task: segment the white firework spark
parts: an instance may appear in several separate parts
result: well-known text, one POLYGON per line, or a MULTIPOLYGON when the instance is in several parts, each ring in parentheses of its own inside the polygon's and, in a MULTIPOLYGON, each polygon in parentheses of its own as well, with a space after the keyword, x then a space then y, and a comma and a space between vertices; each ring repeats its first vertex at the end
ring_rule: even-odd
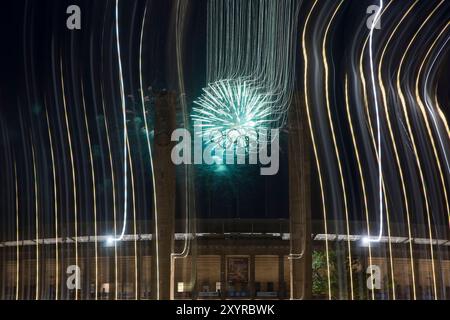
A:
POLYGON ((273 122, 272 118, 271 95, 263 91, 262 88, 252 85, 251 82, 240 78, 234 79, 220 80, 209 85, 203 89, 203 94, 194 103, 198 106, 193 108, 193 112, 191 116, 195 123, 194 125, 205 141, 210 142, 215 142, 226 148, 233 147, 236 142, 239 146, 248 145, 248 141, 256 141, 257 133, 261 130, 268 130, 273 122))

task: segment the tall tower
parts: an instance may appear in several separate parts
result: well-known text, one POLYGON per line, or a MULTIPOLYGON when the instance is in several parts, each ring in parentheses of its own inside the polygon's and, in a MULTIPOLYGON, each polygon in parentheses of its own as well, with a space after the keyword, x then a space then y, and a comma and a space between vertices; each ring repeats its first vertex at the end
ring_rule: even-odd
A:
POLYGON ((155 138, 153 159, 156 188, 156 204, 154 207, 153 251, 152 260, 152 291, 154 299, 166 300, 170 299, 171 259, 171 255, 174 249, 174 233, 176 180, 175 167, 171 159, 171 152, 174 145, 171 141, 171 137, 176 125, 176 98, 175 93, 164 91, 156 94, 155 109, 155 138))
POLYGON ((303 97, 297 93, 294 97, 289 113, 289 196, 290 230, 290 254, 289 258, 290 268, 290 295, 291 299, 311 299, 312 295, 312 276, 311 225, 311 151, 310 132, 308 126, 306 111, 303 97))

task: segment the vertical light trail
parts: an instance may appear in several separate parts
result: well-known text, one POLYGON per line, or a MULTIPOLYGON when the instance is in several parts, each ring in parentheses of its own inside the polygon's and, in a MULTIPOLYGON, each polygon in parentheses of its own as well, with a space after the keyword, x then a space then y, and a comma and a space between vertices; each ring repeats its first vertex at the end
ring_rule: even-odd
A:
MULTIPOLYGON (((448 22, 436 38, 428 50, 421 64, 418 72, 418 76, 416 82, 416 98, 425 120, 426 125, 429 136, 432 142, 433 148, 434 153, 439 170, 441 179, 442 186, 445 191, 444 193, 446 204, 447 213, 450 213, 446 188, 445 185, 445 180, 439 159, 438 153, 435 144, 432 132, 431 127, 429 123, 425 106, 429 112, 436 130, 443 153, 447 167, 447 170, 450 171, 448 163, 447 154, 443 144, 442 139, 435 115, 435 110, 434 112, 425 98, 425 105, 420 96, 419 85, 420 75, 431 52, 436 46, 437 42, 447 29, 450 25, 450 22, 448 22)), ((450 37, 448 37, 442 46, 438 51, 438 53, 435 58, 431 64, 430 69, 425 78, 423 89, 423 94, 426 98, 426 88, 428 83, 431 70, 435 64, 436 60, 444 48, 446 47, 450 37)))
POLYGON ((124 169, 123 173, 124 175, 124 199, 123 208, 124 212, 123 219, 123 225, 121 233, 119 237, 114 241, 120 241, 123 239, 126 229, 127 212, 128 196, 128 156, 127 151, 128 135, 127 131, 126 110, 123 75, 120 44, 119 19, 119 0, 116 0, 115 15, 115 25, 116 37, 117 49, 118 61, 119 73, 120 93, 121 101, 124 132, 123 136, 124 144, 123 154, 124 169))
MULTIPOLYGON (((361 79, 362 85, 362 90, 363 94, 365 111, 367 116, 367 121, 369 128, 369 134, 371 138, 375 152, 377 154, 377 144, 374 136, 372 122, 370 118, 369 102, 367 96, 366 80, 364 75, 363 60, 369 38, 367 37, 362 48, 360 57, 359 62, 359 74, 361 79)), ((365 212, 366 220, 367 235, 367 239, 371 239, 370 230, 370 224, 369 213, 368 208, 365 212)), ((369 253, 369 262, 372 266, 372 246, 370 241, 367 241, 367 245, 369 253)), ((371 291, 372 300, 375 300, 375 291, 373 287, 371 291)), ((383 15, 385 10, 380 10, 383 15)), ((387 5, 389 6, 392 2, 387 5)), ((351 127, 353 125, 350 123, 351 127)))
MULTIPOLYGON (((382 161, 381 136, 381 129, 379 109, 378 102, 378 97, 376 88, 375 77, 374 63, 373 54, 373 34, 375 27, 380 19, 384 4, 383 5, 383 0, 380 0, 379 9, 376 15, 372 24, 369 39, 369 49, 370 61, 371 77, 373 88, 373 93, 376 113, 377 125, 377 144, 378 142, 377 150, 378 148, 377 157, 378 158, 379 192, 380 221, 378 238, 375 241, 379 242, 381 239, 383 231, 383 184, 382 161)), ((373 241, 369 237, 369 242, 373 241)))
MULTIPOLYGON (((424 120, 429 138, 430 139, 434 155, 438 169, 442 187, 447 214, 448 216, 450 213, 450 211, 448 199, 448 195, 444 176, 435 142, 423 101, 420 96, 419 84, 421 76, 422 70, 431 52, 435 47, 437 42, 443 34, 447 29, 450 24, 450 21, 441 31, 429 48, 424 58, 423 59, 417 74, 417 77, 415 87, 415 93, 418 104, 424 120)), ((437 124, 435 118, 433 110, 429 107, 429 111, 436 128, 437 133, 442 146, 442 141, 437 124)), ((443 153, 447 162, 446 151, 444 148, 443 153)), ((425 86, 428 79, 428 77, 425 82, 425 86)))
MULTIPOLYGON (((365 50, 370 37, 370 35, 365 41, 361 53, 359 65, 359 71, 362 83, 363 94, 365 107, 369 129, 369 131, 373 146, 377 159, 379 158, 377 143, 374 136, 369 107, 366 85, 363 68, 363 59, 365 50)), ((390 123, 387 107, 386 96, 381 75, 381 68, 384 55, 389 43, 393 36, 395 31, 391 35, 384 47, 378 69, 378 74, 384 105, 386 108, 387 120, 391 138, 398 161, 403 190, 408 217, 409 219, 409 213, 405 185, 403 179, 403 175, 401 167, 399 163, 397 150, 390 123)), ((394 301, 396 297, 393 264, 392 248, 389 209, 387 200, 385 197, 384 201, 386 208, 386 213, 388 232, 388 240, 390 265, 393 296, 394 301)), ((367 237, 362 240, 367 243, 369 250, 369 258, 371 261, 371 242, 379 242, 380 239, 372 239, 370 235, 370 226, 368 214, 366 214, 367 231, 367 237)), ((379 9, 380 16, 378 21, 393 2, 390 2, 387 6, 379 9)), ((396 30, 408 13, 406 13, 398 24, 394 30, 396 30)), ((385 193, 385 184, 382 179, 382 192, 385 193)), ((375 299, 374 291, 372 288, 372 299, 375 299)), ((378 23, 377 18, 372 26, 372 27, 378 23)), ((412 256, 412 245, 411 247, 411 258, 412 256)), ((413 8, 411 7, 408 12, 413 8)))
POLYGON ((54 154, 52 134, 51 131, 49 118, 47 108, 46 111, 46 117, 48 134, 51 154, 52 168, 53 190, 54 211, 55 229, 55 240, 56 238, 55 245, 55 300, 58 300, 59 294, 59 243, 58 237, 59 239, 58 224, 58 204, 57 193, 56 172, 54 154))
MULTIPOLYGON (((438 111, 434 111, 430 105, 432 103, 428 100, 432 99, 428 97, 429 98, 425 98, 425 104, 433 120, 439 139, 440 145, 441 143, 442 152, 445 158, 445 162, 447 166, 447 171, 450 172, 450 167, 443 141, 441 135, 438 124, 436 118, 436 113, 442 112, 441 111, 438 106, 437 99, 436 102, 436 108, 438 108, 438 111)), ((447 44, 450 40, 450 36, 449 35, 436 54, 429 68, 423 87, 423 93, 424 97, 427 97, 426 88, 428 87, 428 83, 430 75, 438 58, 441 54, 444 49, 447 48, 447 44)), ((450 211, 448 211, 447 214, 449 222, 450 224, 450 211)), ((446 27, 448 27, 449 22, 446 27)), ((441 118, 442 119, 441 115, 439 115, 441 118)), ((443 124, 446 125, 446 123, 443 124)), ((445 120, 445 115, 444 118, 445 120)))
MULTIPOLYGON (((420 0, 416 0, 405 13, 399 21, 391 33, 382 51, 378 69, 378 80, 380 85, 382 100, 386 116, 387 124, 397 166, 399 173, 406 215, 408 234, 409 239, 412 239, 411 223, 410 218, 409 202, 405 183, 403 170, 399 155, 398 150, 391 123, 386 91, 383 80, 382 73, 382 68, 386 51, 390 43, 398 29, 405 19, 420 0)), ((413 293, 413 299, 417 300, 416 293, 415 274, 414 259, 412 244, 412 241, 408 241, 410 256, 411 273, 412 277, 413 293)), ((364 83, 364 89, 365 99, 367 102, 367 97, 364 83)), ((368 118, 370 124, 370 115, 368 118)), ((390 233, 389 226, 388 228, 390 233)))
MULTIPOLYGON (((306 19, 304 29, 302 35, 302 47, 304 62, 304 88, 305 102, 307 114, 309 128, 314 152, 315 159, 318 172, 321 194, 322 206, 322 210, 324 222, 324 232, 327 236, 328 234, 327 216, 326 209, 326 205, 324 193, 322 173, 321 167, 316 144, 314 131, 312 123, 310 107, 309 103, 308 86, 308 57, 306 45, 306 34, 307 28, 311 15, 315 8, 318 0, 315 0, 310 10, 306 19)), ((329 252, 328 239, 326 236, 325 241, 327 269, 328 297, 329 301, 332 299, 331 286, 331 276, 330 271, 329 252)))
POLYGON ((329 30, 334 19, 337 13, 345 0, 341 0, 339 4, 336 8, 326 28, 322 45, 322 57, 325 70, 325 91, 326 103, 328 118, 330 126, 335 153, 338 165, 342 191, 343 195, 345 216, 346 222, 347 244, 348 255, 349 271, 350 284, 351 296, 351 300, 354 300, 353 284, 352 263, 352 256, 351 251, 348 209, 346 189, 343 172, 339 149, 337 145, 337 141, 333 122, 331 112, 330 102, 329 85, 329 70, 326 52, 326 46, 328 38, 329 30))
POLYGON ((95 300, 98 300, 98 248, 97 225, 97 210, 96 187, 96 183, 94 167, 94 163, 92 149, 88 119, 87 118, 87 114, 85 101, 84 88, 83 82, 81 82, 81 86, 82 102, 84 117, 85 126, 87 137, 89 153, 90 169, 91 173, 92 193, 93 208, 94 218, 94 252, 95 258, 94 256, 95 272, 95 300))
POLYGON ((124 132, 123 136, 124 144, 123 152, 124 174, 124 192, 123 213, 124 211, 123 219, 123 223, 122 230, 119 237, 117 237, 116 216, 114 222, 114 238, 111 240, 114 242, 115 258, 115 300, 118 300, 118 267, 117 246, 117 242, 122 240, 124 236, 126 230, 126 226, 128 197, 128 162, 127 147, 128 139, 126 117, 126 110, 124 89, 123 76, 120 43, 119 20, 119 0, 116 0, 115 5, 115 21, 116 43, 118 59, 119 74, 120 94, 124 132))
POLYGON ((18 179, 17 172, 16 161, 14 161, 14 166, 15 188, 15 203, 16 225, 16 279, 15 283, 16 287, 15 298, 17 300, 19 300, 19 294, 20 262, 20 256, 19 235, 19 204, 18 183, 18 179))
MULTIPOLYGON (((117 232, 117 227, 116 218, 117 214, 116 199, 115 177, 114 170, 114 166, 112 154, 111 149, 111 144, 110 140, 109 129, 106 110, 104 102, 103 91, 103 85, 101 82, 102 107, 104 118, 105 129, 107 141, 109 159, 109 163, 111 171, 112 194, 113 202, 113 222, 114 236, 113 240, 116 238, 117 232)), ((118 283, 117 266, 117 250, 116 241, 114 241, 114 254, 115 268, 114 272, 115 276, 115 286, 116 288, 118 283)))
MULTIPOLYGON (((445 149, 436 118, 436 111, 432 110, 431 105, 430 107, 428 99, 425 99, 425 104, 429 112, 432 117, 439 139, 441 145, 442 151, 444 155, 448 172, 450 172, 450 168, 449 161, 447 155, 447 153, 445 149)), ((450 40, 450 35, 445 41, 445 42, 440 48, 429 68, 423 87, 423 94, 425 98, 427 96, 426 91, 426 90, 431 72, 438 58, 441 54, 444 49, 447 48, 447 44, 450 40)), ((450 219, 450 214, 449 216, 449 221, 450 219)), ((447 24, 446 29, 448 26, 447 24)))
MULTIPOLYGON (((113 221, 114 237, 110 238, 114 240, 117 234, 117 223, 116 219, 117 213, 116 194, 115 181, 114 166, 112 154, 111 141, 109 133, 109 127, 107 117, 107 113, 105 105, 103 82, 104 81, 100 81, 101 104, 104 117, 103 116, 104 121, 108 152, 109 164, 111 172, 112 193, 113 215, 113 221)), ((117 288, 118 281, 117 270, 117 249, 116 242, 114 241, 114 278, 115 288, 117 288)), ((104 29, 105 21, 103 21, 102 30, 102 34, 101 38, 103 43, 105 27, 104 29)), ((103 61, 104 56, 104 52, 102 48, 101 53, 101 61, 103 61)), ((103 18, 106 19, 106 14, 103 18)), ((108 269, 109 271, 110 266, 109 264, 108 269)), ((103 71, 103 65, 101 70, 103 71)))
POLYGON ((435 98, 435 102, 438 112, 440 118, 443 123, 447 133, 449 139, 450 141, 450 127, 444 113, 440 107, 437 97, 436 95, 435 98))
MULTIPOLYGON (((182 41, 179 40, 183 38, 183 28, 178 27, 184 25, 184 15, 179 13, 180 11, 185 12, 186 10, 187 1, 182 0, 178 0, 176 6, 177 9, 176 14, 176 27, 177 29, 175 33, 176 41, 176 53, 178 77, 178 83, 179 89, 182 93, 180 97, 180 103, 182 110, 185 129, 188 128, 189 124, 188 111, 187 111, 185 90, 183 69, 182 52, 182 41)), ((186 235, 190 234, 190 219, 191 221, 189 202, 189 172, 186 167, 184 171, 185 185, 185 210, 186 214, 185 221, 185 233, 186 235)), ((175 268, 176 259, 183 259, 187 257, 190 251, 190 238, 187 236, 184 240, 184 245, 181 253, 171 253, 171 265, 175 268)), ((174 299, 174 269, 171 278, 171 299, 174 299)), ((192 287, 192 278, 189 285, 192 287)))
MULTIPOLYGON (((353 145, 356 156, 358 166, 358 170, 361 182, 362 190, 363 194, 364 208, 366 219, 367 224, 369 220, 368 205, 364 176, 361 163, 359 152, 357 145, 356 138, 353 126, 352 121, 350 110, 349 92, 348 87, 348 76, 346 73, 345 78, 345 94, 346 108, 348 120, 350 127, 353 145)), ((371 246, 368 242, 369 260, 369 264, 373 266, 372 261, 371 246)), ((374 287, 371 290, 372 301, 375 299, 374 294, 374 287)), ((367 232, 370 232, 369 228, 367 232)))
MULTIPOLYGON (((450 141, 450 128, 448 124, 448 122, 444 114, 439 105, 438 98, 437 100, 437 95, 435 95, 435 102, 437 110, 437 112, 445 128, 447 135, 447 137, 450 141)), ((447 213, 448 219, 448 225, 450 229, 450 212, 447 213)))
POLYGON ((123 159, 124 169, 123 173, 124 181, 124 190, 123 197, 124 195, 123 210, 123 221, 122 230, 119 237, 117 239, 116 220, 114 223, 114 240, 115 256, 115 299, 118 300, 118 281, 117 258, 117 241, 122 241, 126 230, 127 217, 128 193, 128 161, 127 148, 128 138, 126 118, 126 110, 124 89, 123 76, 120 43, 119 20, 119 0, 116 0, 115 11, 115 25, 116 39, 119 73, 120 95, 122 110, 122 114, 124 130, 123 138, 124 142, 123 155, 123 159))
POLYGON ((38 195, 39 191, 38 189, 37 176, 36 161, 34 143, 32 140, 32 153, 33 169, 34 183, 35 217, 35 224, 36 246, 36 281, 35 296, 35 300, 39 300, 39 265, 40 261, 39 256, 39 210, 38 195))
POLYGON ((147 148, 148 148, 150 164, 152 175, 153 196, 153 200, 155 227, 155 241, 156 276, 156 297, 158 301, 160 293, 159 286, 160 273, 159 268, 159 255, 158 232, 158 221, 157 206, 156 189, 156 185, 152 153, 151 144, 149 134, 150 133, 148 123, 146 116, 145 104, 144 89, 143 85, 142 62, 142 56, 143 42, 145 22, 146 21, 147 5, 145 7, 140 38, 139 61, 139 69, 140 89, 141 87, 140 94, 143 117, 146 135, 147 148))
POLYGON ((207 36, 207 74, 206 78, 208 83, 215 83, 221 80, 231 80, 242 79, 249 82, 250 86, 260 88, 266 96, 265 107, 270 110, 271 127, 282 127, 286 122, 288 109, 293 96, 294 70, 295 55, 291 55, 295 50, 295 40, 297 29, 297 19, 300 1, 287 0, 279 1, 269 1, 255 0, 241 1, 235 0, 229 1, 222 0, 218 1, 208 1, 207 36))
POLYGON ((129 157, 130 173, 131 180, 132 196, 133 219, 133 231, 134 235, 133 239, 134 249, 134 274, 135 296, 135 300, 138 300, 138 276, 137 274, 138 270, 137 265, 138 261, 137 256, 137 233, 136 210, 136 200, 135 193, 134 174, 130 147, 129 140, 127 140, 127 145, 129 157))
MULTIPOLYGON (((369 132, 377 158, 378 160, 378 150, 377 143, 374 136, 372 122, 371 122, 369 106, 366 84, 363 67, 363 59, 366 48, 370 38, 373 33, 374 26, 376 26, 381 17, 393 2, 392 0, 385 8, 380 8, 377 14, 381 14, 377 19, 375 16, 374 22, 371 26, 371 31, 368 36, 364 42, 361 52, 359 63, 359 72, 362 84, 362 87, 364 103, 369 128, 369 132)), ((367 210, 366 215, 367 238, 362 240, 367 240, 368 249, 369 253, 369 261, 372 261, 371 246, 371 240, 369 215, 367 210)), ((375 299, 374 288, 371 291, 373 301, 375 299)))
POLYGON ((401 73, 404 61, 408 52, 414 41, 419 33, 437 10, 444 2, 444 0, 442 0, 434 9, 428 16, 416 32, 405 50, 401 59, 397 73, 396 81, 400 99, 401 104, 405 118, 409 135, 416 160, 417 165, 422 186, 425 203, 430 244, 430 250, 432 266, 432 275, 433 283, 434 299, 437 300, 436 276, 435 271, 434 252, 433 247, 431 221, 429 204, 428 201, 427 190, 418 152, 408 114, 406 102, 405 97, 402 90, 401 83, 401 73))
MULTIPOLYGON (((65 90, 63 69, 62 60, 62 56, 60 60, 61 83, 63 103, 65 120, 69 149, 71 165, 72 177, 73 192, 74 208, 74 231, 75 253, 75 265, 78 266, 78 224, 77 201, 77 192, 75 171, 73 149, 69 121, 68 116, 66 99, 65 90)), ((78 290, 76 287, 75 292, 75 300, 78 300, 78 290)))
MULTIPOLYGON (((390 223, 389 209, 386 197, 384 197, 385 204, 386 210, 386 218, 388 230, 388 243, 389 251, 389 263, 391 280, 393 299, 394 300, 396 300, 396 294, 394 270, 393 262, 392 247, 390 223)), ((385 187, 384 180, 382 186, 383 190, 384 194, 386 192, 385 187)))

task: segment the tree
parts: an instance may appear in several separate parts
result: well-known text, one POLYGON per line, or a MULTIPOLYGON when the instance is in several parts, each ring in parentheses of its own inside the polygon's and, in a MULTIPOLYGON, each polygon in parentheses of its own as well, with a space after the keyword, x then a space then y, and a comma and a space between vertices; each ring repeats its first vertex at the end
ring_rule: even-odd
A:
MULTIPOLYGON (((314 250, 312 254, 312 274, 313 284, 312 286, 313 296, 320 297, 328 298, 328 277, 327 262, 327 258, 325 253, 321 251, 314 250)), ((337 291, 337 284, 336 261, 336 256, 334 251, 329 251, 330 277, 330 282, 331 288, 332 298, 334 298, 337 291)))

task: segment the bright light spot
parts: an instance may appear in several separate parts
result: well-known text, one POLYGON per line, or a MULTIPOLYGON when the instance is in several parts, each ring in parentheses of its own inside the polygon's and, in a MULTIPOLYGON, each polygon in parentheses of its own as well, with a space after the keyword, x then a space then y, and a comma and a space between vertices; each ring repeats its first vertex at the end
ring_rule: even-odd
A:
POLYGON ((113 236, 108 236, 106 240, 106 246, 111 247, 109 246, 113 246, 116 240, 115 239, 113 236))
POLYGON ((362 240, 362 246, 368 246, 370 243, 371 242, 369 237, 365 236, 367 237, 363 237, 362 240))
POLYGON ((361 240, 361 246, 366 247, 373 243, 379 243, 381 240, 381 238, 377 237, 377 238, 365 236, 361 240))

